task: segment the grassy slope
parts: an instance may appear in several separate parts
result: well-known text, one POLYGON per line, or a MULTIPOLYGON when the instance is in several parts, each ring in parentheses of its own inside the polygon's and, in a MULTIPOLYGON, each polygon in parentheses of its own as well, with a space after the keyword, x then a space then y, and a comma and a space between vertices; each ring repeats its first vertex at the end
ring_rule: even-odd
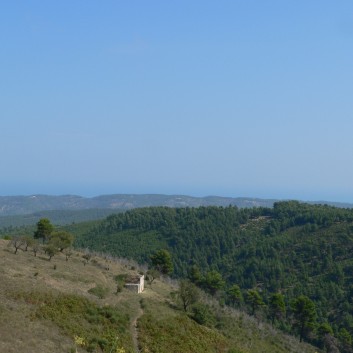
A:
MULTIPOLYGON (((69 299, 82 298, 87 298, 93 306, 97 303, 99 307, 106 305, 118 306, 119 315, 133 316, 139 306, 139 298, 125 291, 119 297, 114 294, 116 287, 113 274, 131 271, 118 264, 109 264, 110 270, 104 270, 106 263, 101 259, 95 264, 83 265, 81 254, 76 253, 67 263, 63 255, 55 256, 50 263, 44 255, 33 256, 30 252, 20 252, 16 255, 10 252, 5 241, 1 240, 0 249, 0 300, 1 304, 0 323, 2 338, 0 345, 0 352, 16 352, 20 351, 31 352, 69 352, 74 345, 73 339, 75 328, 71 331, 62 325, 70 325, 70 318, 73 314, 63 319, 61 323, 54 320, 44 320, 45 313, 39 313, 38 309, 47 303, 40 298, 46 294, 50 300, 57 298, 59 293, 64 293, 69 299), (99 285, 109 288, 109 293, 106 298, 100 300, 93 295, 88 293, 88 289, 99 285)), ((125 337, 124 346, 127 352, 133 352, 131 336, 129 334, 125 337)), ((51 307, 48 303, 47 307, 55 310, 59 308, 57 301, 51 307)), ((94 331, 94 325, 87 329, 94 331)), ((127 321, 126 327, 127 331, 130 325, 127 321)))
MULTIPOLYGON (((87 339, 105 340, 106 351, 110 351, 109 341, 112 335, 119 335, 118 348, 124 348, 125 352, 134 352, 134 338, 141 351, 147 353, 172 352, 244 352, 314 352, 313 348, 275 331, 266 325, 259 324, 253 319, 245 315, 234 312, 223 316, 223 327, 220 331, 200 326, 174 307, 169 295, 173 288, 169 285, 157 280, 152 287, 148 286, 143 294, 137 295, 126 290, 116 295, 116 284, 114 278, 117 274, 134 272, 128 266, 96 257, 92 262, 84 266, 81 253, 76 252, 67 263, 63 255, 55 256, 50 263, 43 253, 35 257, 29 252, 20 252, 15 256, 5 240, 0 240, 0 325, 1 331, 0 351, 9 353, 22 351, 28 353, 55 352, 70 352, 75 350, 74 335, 87 339), (99 299, 87 291, 99 284, 109 289, 108 294, 104 299, 99 299), (132 326, 137 319, 137 332, 132 326), (109 270, 104 269, 109 265, 109 270)), ((78 352, 86 352, 90 347, 78 347, 78 352)), ((96 352, 102 351, 97 347, 96 352)))

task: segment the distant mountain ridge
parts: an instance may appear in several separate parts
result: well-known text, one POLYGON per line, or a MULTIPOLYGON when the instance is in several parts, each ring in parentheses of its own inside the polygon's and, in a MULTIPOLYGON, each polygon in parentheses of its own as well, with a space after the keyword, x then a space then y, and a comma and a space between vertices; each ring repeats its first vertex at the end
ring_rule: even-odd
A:
MULTIPOLYGON (((274 202, 281 200, 276 199, 268 199, 241 197, 236 198, 215 196, 197 197, 182 195, 144 194, 112 194, 110 195, 102 195, 90 198, 76 195, 63 195, 59 196, 47 195, 11 196, 0 196, 0 216, 24 215, 42 211, 61 210, 78 210, 99 209, 126 210, 136 208, 154 206, 181 207, 220 206, 227 206, 232 205, 240 208, 249 207, 272 207, 274 202)), ((338 207, 349 208, 353 208, 353 204, 347 203, 317 201, 307 202, 313 204, 326 204, 338 207)))

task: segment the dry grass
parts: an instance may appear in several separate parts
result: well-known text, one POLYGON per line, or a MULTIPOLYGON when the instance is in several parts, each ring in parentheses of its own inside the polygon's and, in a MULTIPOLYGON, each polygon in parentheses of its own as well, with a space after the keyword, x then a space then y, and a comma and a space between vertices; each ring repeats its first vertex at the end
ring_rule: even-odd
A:
POLYGON ((139 296, 125 290, 116 296, 116 283, 113 276, 120 273, 128 273, 135 274, 137 271, 132 271, 125 265, 121 265, 112 261, 97 258, 85 266, 80 252, 75 252, 68 262, 63 254, 58 254, 49 261, 45 254, 38 254, 36 258, 31 251, 24 252, 20 251, 15 255, 8 245, 8 241, 0 240, 0 352, 52 353, 61 352, 68 352, 75 346, 72 337, 68 337, 56 326, 48 320, 33 319, 34 307, 15 298, 18 293, 33 292, 47 292, 72 294, 85 297, 101 306, 109 305, 113 306, 118 305, 124 313, 132 317, 139 311, 139 296), (99 284, 109 289, 107 296, 103 299, 99 299, 87 291, 99 284), (109 266, 109 270, 104 269, 109 266))

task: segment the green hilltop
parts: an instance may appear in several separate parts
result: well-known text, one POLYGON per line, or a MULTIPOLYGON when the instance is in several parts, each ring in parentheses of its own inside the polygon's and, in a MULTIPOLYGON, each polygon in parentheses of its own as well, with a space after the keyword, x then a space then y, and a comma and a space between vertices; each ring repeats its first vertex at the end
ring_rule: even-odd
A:
POLYGON ((142 263, 149 262, 150 256, 159 249, 166 249, 171 253, 174 267, 173 277, 187 277, 194 281, 197 285, 210 293, 216 292, 217 298, 223 303, 231 304, 232 300, 229 291, 235 285, 240 288, 242 300, 239 304, 241 309, 251 314, 253 310, 247 298, 250 290, 256 290, 260 295, 264 305, 260 307, 257 313, 263 320, 271 321, 271 297, 278 292, 284 297, 286 313, 280 320, 274 320, 274 325, 285 332, 301 337, 321 348, 327 346, 328 334, 332 339, 332 346, 339 347, 342 352, 350 352, 353 332, 352 298, 353 294, 353 210, 333 207, 325 205, 311 205, 293 201, 275 203, 274 208, 239 209, 233 206, 225 207, 175 208, 156 207, 131 210, 122 214, 112 215, 77 237, 76 246, 130 258, 142 263), (295 322, 293 303, 303 296, 315 304, 315 317, 305 331, 301 332, 295 322), (220 275, 223 284, 216 288, 212 287, 212 277, 216 274, 220 275))

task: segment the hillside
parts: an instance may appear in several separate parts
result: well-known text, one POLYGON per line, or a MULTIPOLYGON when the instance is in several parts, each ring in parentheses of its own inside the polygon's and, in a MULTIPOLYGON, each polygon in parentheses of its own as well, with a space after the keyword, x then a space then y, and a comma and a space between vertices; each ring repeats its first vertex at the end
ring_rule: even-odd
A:
MULTIPOLYGON (((122 214, 110 216, 77 238, 77 245, 113 254, 117 256, 126 256, 142 263, 148 261, 150 256, 158 249, 168 249, 172 255, 175 277, 190 277, 201 287, 211 291, 209 277, 215 270, 226 283, 218 289, 223 301, 230 302, 229 289, 234 285, 239 285, 244 299, 251 288, 256 289, 261 295, 266 305, 269 306, 272 294, 283 293, 288 314, 287 318, 278 323, 278 327, 293 334, 298 334, 293 324, 291 313, 291 303, 303 294, 315 304, 316 317, 313 323, 312 334, 307 334, 307 340, 319 345, 323 344, 320 338, 320 331, 326 324, 337 339, 343 341, 341 351, 350 352, 353 332, 352 298, 353 262, 353 210, 324 206, 303 204, 294 201, 276 203, 274 208, 238 209, 234 207, 204 207, 192 209, 150 208, 132 210, 122 214)), ((262 313, 270 319, 270 313, 266 310, 262 313)), ((243 305, 251 311, 245 299, 243 305)))
MULTIPOLYGON (((115 194, 111 195, 102 195, 90 198, 74 195, 64 195, 60 196, 44 195, 16 196, 0 196, 0 228, 2 223, 1 216, 29 215, 44 211, 75 211, 92 210, 92 218, 97 210, 126 210, 136 208, 156 206, 177 207, 224 206, 225 207, 231 205, 241 208, 264 207, 272 207, 274 203, 280 200, 239 197, 235 198, 229 197, 212 196, 202 197, 195 197, 183 195, 141 194, 115 194)), ((327 204, 338 207, 348 208, 352 208, 353 204, 321 201, 312 201, 313 204, 327 204)), ((69 213, 63 213, 64 217, 68 217, 69 213)), ((83 219, 77 218, 76 222, 83 221, 83 219)), ((59 223, 64 223, 60 220, 59 223)), ((29 223, 22 223, 25 225, 29 223)))
POLYGON ((251 198, 236 198, 212 196, 206 197, 194 197, 182 195, 144 194, 139 195, 133 194, 115 194, 113 195, 102 195, 90 198, 74 195, 64 195, 60 196, 44 195, 16 196, 0 196, 0 216, 7 216, 31 214, 42 211, 63 210, 69 211, 95 209, 125 210, 134 208, 154 206, 181 207, 216 206, 227 206, 231 204, 240 207, 246 207, 271 206, 275 200, 270 200, 251 198))
POLYGON ((245 314, 226 308, 221 308, 208 299, 207 307, 212 308, 214 322, 205 326, 197 323, 179 308, 178 301, 169 293, 177 291, 175 287, 157 279, 140 294, 133 293, 125 289, 117 293, 117 280, 127 274, 136 273, 135 264, 118 260, 93 256, 87 264, 83 264, 83 253, 74 252, 67 262, 63 254, 56 255, 50 262, 45 254, 40 253, 35 257, 31 251, 20 251, 15 255, 9 241, 0 240, 0 351, 9 353, 22 352, 31 353, 52 352, 103 352, 186 353, 213 352, 246 353, 254 352, 273 353, 314 353, 314 348, 306 344, 300 344, 298 340, 274 330, 271 326, 261 323, 245 314))
POLYGON ((26 226, 32 226, 36 224, 41 218, 49 218, 53 224, 58 225, 66 225, 74 223, 79 223, 89 221, 100 220, 114 213, 122 212, 125 210, 115 209, 108 209, 103 208, 99 209, 93 209, 71 210, 48 210, 40 211, 33 213, 17 215, 0 216, 0 230, 6 228, 10 228, 26 226))
MULTIPOLYGON (((88 198, 72 195, 55 196, 47 195, 15 196, 0 196, 0 234, 11 233, 18 230, 16 228, 25 226, 32 227, 42 218, 49 218, 53 224, 60 226, 89 221, 100 220, 112 214, 120 213, 130 209, 148 207, 166 207, 177 208, 209 206, 225 207, 232 205, 240 208, 271 207, 279 200, 270 199, 248 198, 237 198, 213 196, 203 197, 194 197, 182 195, 155 195, 151 194, 143 195, 131 195, 117 194, 115 195, 104 195, 88 198)), ((353 208, 352 204, 334 202, 314 201, 309 204, 327 204, 342 208, 353 208)))

